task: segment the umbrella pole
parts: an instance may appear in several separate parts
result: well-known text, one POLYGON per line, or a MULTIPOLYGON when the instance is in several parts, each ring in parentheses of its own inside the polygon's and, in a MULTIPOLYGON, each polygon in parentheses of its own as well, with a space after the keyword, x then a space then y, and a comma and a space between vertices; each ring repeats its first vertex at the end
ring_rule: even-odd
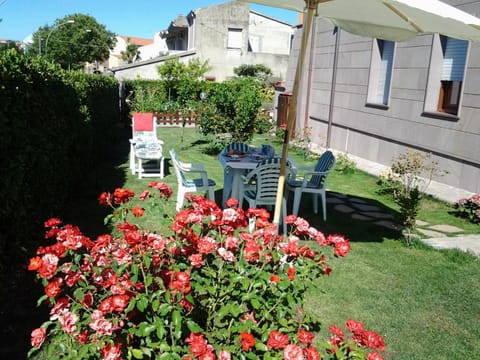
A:
POLYGON ((304 60, 305 60, 306 47, 312 24, 314 13, 316 8, 313 1, 308 4, 306 22, 303 31, 300 52, 298 58, 292 95, 290 102, 284 139, 282 151, 280 174, 278 184, 278 188, 276 198, 276 203, 274 213, 273 223, 278 227, 280 222, 280 218, 285 186, 286 162, 287 164, 288 149, 290 136, 296 114, 299 85, 302 73, 304 60))

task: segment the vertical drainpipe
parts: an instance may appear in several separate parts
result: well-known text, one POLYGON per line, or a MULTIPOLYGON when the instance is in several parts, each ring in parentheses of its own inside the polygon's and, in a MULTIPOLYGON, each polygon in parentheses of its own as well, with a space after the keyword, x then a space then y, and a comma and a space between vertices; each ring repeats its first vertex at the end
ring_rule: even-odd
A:
POLYGON ((309 61, 307 78, 306 95, 306 103, 304 113, 304 123, 303 128, 306 129, 309 123, 309 110, 310 106, 311 88, 313 68, 314 53, 315 49, 316 29, 316 17, 314 17, 312 21, 312 29, 309 50, 309 61))
POLYGON ((333 63, 332 76, 332 80, 330 98, 329 112, 328 117, 327 136, 326 149, 330 148, 331 139, 331 135, 333 120, 334 101, 335 95, 336 80, 337 70, 338 56, 339 48, 340 34, 340 30, 338 27, 334 27, 334 32, 336 36, 335 41, 335 45, 333 63))

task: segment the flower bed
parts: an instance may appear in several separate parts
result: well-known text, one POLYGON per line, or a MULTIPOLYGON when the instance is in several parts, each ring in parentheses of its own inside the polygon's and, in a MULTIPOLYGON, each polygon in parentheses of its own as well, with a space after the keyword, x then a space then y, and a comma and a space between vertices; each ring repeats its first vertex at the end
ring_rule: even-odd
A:
POLYGON ((115 208, 108 220, 115 221, 119 236, 104 234, 93 240, 83 235, 78 228, 54 218, 46 222, 46 238, 51 244, 39 248, 35 257, 30 260, 29 269, 35 271, 45 287, 45 293, 37 303, 50 305, 50 319, 32 332, 31 358, 41 350, 51 359, 225 359, 380 359, 385 346, 383 338, 354 320, 347 320, 346 327, 351 334, 347 337, 339 327, 330 326, 331 338, 324 341, 314 338, 320 324, 303 311, 306 289, 315 284, 314 280, 331 272, 325 252, 332 252, 334 256, 345 256, 350 250, 350 243, 341 235, 325 235, 310 226, 304 219, 291 215, 286 218, 290 231, 287 237, 278 235, 276 227, 268 221, 269 213, 263 209, 240 209, 236 200, 229 199, 227 209, 220 209, 216 203, 199 196, 189 195, 190 207, 180 210, 172 221, 171 234, 158 234, 141 229, 129 220, 148 215, 152 209, 170 198, 172 191, 165 183, 153 182, 138 198, 143 201, 143 206, 128 206, 135 193, 126 189, 116 189, 113 194, 103 193, 99 199, 100 203, 115 208), (319 246, 309 247, 301 243, 304 239, 319 246))

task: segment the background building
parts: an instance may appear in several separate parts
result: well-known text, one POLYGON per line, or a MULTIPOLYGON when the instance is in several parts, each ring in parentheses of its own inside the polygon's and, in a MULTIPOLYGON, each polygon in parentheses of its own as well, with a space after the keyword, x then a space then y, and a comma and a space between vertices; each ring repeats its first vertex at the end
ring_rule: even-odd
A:
POLYGON ((279 80, 285 79, 293 35, 292 25, 250 10, 249 4, 233 1, 222 4, 193 10, 186 16, 180 15, 172 21, 168 28, 160 32, 159 36, 166 42, 166 56, 159 56, 155 58, 145 59, 135 63, 111 68, 118 79, 130 79, 139 77, 149 79, 158 79, 157 67, 172 56, 179 56, 182 61, 187 62, 191 59, 196 58, 202 62, 208 61, 212 68, 206 76, 209 80, 222 81, 234 75, 233 69, 243 64, 264 64, 271 69, 274 77, 279 80))

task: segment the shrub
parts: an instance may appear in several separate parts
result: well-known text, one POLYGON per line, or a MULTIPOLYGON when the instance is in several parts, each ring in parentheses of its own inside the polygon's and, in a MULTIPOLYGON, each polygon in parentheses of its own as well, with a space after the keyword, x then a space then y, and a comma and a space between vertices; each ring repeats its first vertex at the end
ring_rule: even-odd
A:
POLYGON ((470 222, 480 224, 480 194, 476 194, 468 198, 463 198, 456 202, 453 206, 457 213, 460 217, 468 219, 470 222))
POLYGON ((409 149, 392 161, 391 172, 379 180, 381 187, 381 192, 391 194, 394 201, 400 208, 400 221, 404 229, 404 239, 408 246, 411 242, 411 237, 416 225, 416 219, 420 206, 421 200, 433 176, 441 173, 437 163, 431 160, 431 154, 425 154, 409 149))
POLYGON ((330 250, 336 256, 343 257, 351 250, 347 239, 339 235, 325 236, 302 219, 292 215, 286 219, 292 230, 288 238, 277 235, 277 228, 268 222, 269 213, 262 209, 242 210, 232 198, 228 202, 229 208, 222 210, 215 203, 200 196, 188 196, 191 206, 178 212, 172 222, 170 234, 156 234, 139 228, 130 221, 141 216, 158 216, 173 191, 164 183, 153 182, 138 198, 142 205, 128 206, 135 193, 126 189, 117 189, 112 193, 103 193, 99 199, 102 204, 112 206, 113 212, 108 220, 116 222, 118 236, 102 235, 93 240, 83 235, 77 227, 63 224, 55 218, 46 221, 46 236, 52 243, 38 248, 37 256, 31 259, 29 269, 36 272, 45 287, 45 295, 38 300, 51 306, 50 319, 32 332, 32 347, 30 357, 42 349, 50 359, 216 359, 229 359, 233 357, 245 359, 320 359, 320 352, 323 359, 381 359, 377 352, 369 353, 370 349, 381 352, 385 347, 382 337, 352 319, 345 326, 353 335, 348 339, 341 328, 331 326, 331 339, 320 345, 314 345, 315 332, 319 325, 302 310, 307 287, 312 286, 317 277, 331 273, 324 252, 330 250), (319 251, 302 244, 300 239, 317 242, 319 251), (254 224, 254 232, 247 231, 247 224, 254 224))
POLYGON ((253 137, 257 115, 261 105, 261 97, 259 91, 261 85, 257 82, 249 78, 243 78, 210 85, 208 89, 208 96, 204 103, 202 103, 199 110, 200 124, 200 128, 203 135, 213 134, 211 135, 230 133, 233 142, 244 142, 249 140, 253 137))
POLYGON ((354 172, 356 168, 356 164, 355 161, 349 158, 348 154, 344 153, 346 154, 341 154, 337 155, 335 169, 335 171, 337 171, 344 174, 350 174, 354 172))

